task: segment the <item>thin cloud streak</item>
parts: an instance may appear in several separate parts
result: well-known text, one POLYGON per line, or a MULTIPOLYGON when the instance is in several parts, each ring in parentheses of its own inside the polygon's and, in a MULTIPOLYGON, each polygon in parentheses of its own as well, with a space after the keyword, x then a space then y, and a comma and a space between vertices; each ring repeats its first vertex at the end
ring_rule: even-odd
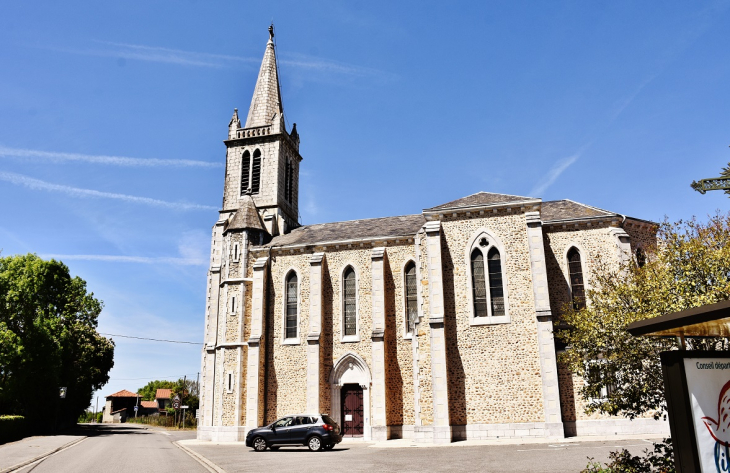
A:
POLYGON ((175 202, 171 202, 150 198, 116 193, 104 192, 91 189, 79 188, 51 183, 19 174, 0 171, 0 180, 8 182, 16 185, 20 185, 33 190, 41 190, 62 193, 73 197, 88 198, 97 198, 118 200, 133 203, 176 210, 218 210, 217 207, 195 204, 175 202))
MULTIPOLYGON (((255 65, 260 64, 261 58, 189 51, 162 47, 123 43, 96 41, 96 43, 111 48, 89 48, 83 49, 52 46, 43 46, 44 49, 73 54, 103 57, 111 57, 160 63, 175 64, 185 66, 219 68, 226 68, 231 67, 231 62, 255 65)), ((358 66, 299 54, 285 54, 279 57, 278 62, 291 67, 335 74, 355 76, 374 76, 387 79, 398 78, 395 74, 371 68, 358 66)))
POLYGON ((580 158, 581 152, 580 152, 556 162, 547 174, 529 193, 529 195, 539 197, 545 192, 547 188, 551 186, 565 170, 580 158))
POLYGON ((159 166, 174 167, 198 167, 219 168, 223 166, 222 163, 192 160, 168 159, 149 158, 149 159, 116 156, 98 155, 90 155, 74 153, 59 152, 55 152, 27 149, 11 148, 0 145, 0 157, 9 157, 42 159, 57 162, 67 162, 72 161, 83 162, 131 167, 155 167, 159 166))
POLYGON ((184 266, 208 266, 208 261, 196 258, 164 257, 125 256, 117 255, 79 255, 57 254, 42 254, 41 257, 46 258, 51 258, 62 261, 66 260, 110 262, 121 263, 163 264, 179 265, 184 266))

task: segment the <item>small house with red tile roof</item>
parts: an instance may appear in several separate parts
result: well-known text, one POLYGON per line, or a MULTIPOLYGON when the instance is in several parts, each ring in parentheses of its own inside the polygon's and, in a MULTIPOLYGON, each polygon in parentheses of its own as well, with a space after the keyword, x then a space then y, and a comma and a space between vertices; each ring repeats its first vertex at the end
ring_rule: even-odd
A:
POLYGON ((158 406, 157 401, 140 401, 140 407, 138 413, 139 416, 147 416, 158 415, 158 406))
POLYGON ((103 412, 103 423, 116 423, 125 422, 128 417, 134 417, 134 408, 138 401, 139 395, 127 390, 122 390, 106 396, 106 401, 103 412))
POLYGON ((166 408, 171 407, 172 405, 172 389, 157 389, 155 397, 159 412, 164 412, 166 408))

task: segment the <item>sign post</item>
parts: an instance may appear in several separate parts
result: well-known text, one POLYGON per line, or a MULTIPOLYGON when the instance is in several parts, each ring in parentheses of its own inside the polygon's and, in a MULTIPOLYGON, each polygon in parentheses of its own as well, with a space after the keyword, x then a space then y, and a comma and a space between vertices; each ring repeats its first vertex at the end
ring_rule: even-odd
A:
POLYGON ((730 338, 730 301, 724 301, 632 323, 627 328, 628 332, 635 336, 676 337, 681 350, 667 351, 660 354, 666 402, 674 453, 675 468, 678 473, 724 473, 730 471, 730 353, 719 351, 685 350, 685 338, 698 337, 711 337, 730 338))

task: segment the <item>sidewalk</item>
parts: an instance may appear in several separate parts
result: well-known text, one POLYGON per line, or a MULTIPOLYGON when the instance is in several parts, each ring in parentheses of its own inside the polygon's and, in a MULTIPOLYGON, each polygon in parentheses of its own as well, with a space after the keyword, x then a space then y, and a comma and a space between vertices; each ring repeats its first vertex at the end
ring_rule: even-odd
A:
POLYGON ((0 473, 5 473, 31 463, 51 454, 63 448, 79 442, 87 437, 79 435, 57 435, 54 436, 29 437, 18 441, 0 445, 0 473))

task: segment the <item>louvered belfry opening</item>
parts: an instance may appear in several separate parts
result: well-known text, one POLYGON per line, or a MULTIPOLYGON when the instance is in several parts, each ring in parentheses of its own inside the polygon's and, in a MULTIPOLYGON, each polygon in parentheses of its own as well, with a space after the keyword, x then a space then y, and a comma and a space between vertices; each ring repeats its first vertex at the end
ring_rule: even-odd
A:
POLYGON ((298 282, 296 273, 292 272, 286 282, 286 309, 285 332, 285 338, 297 338, 297 310, 298 306, 297 295, 297 286, 298 282))
POLYGON ((505 315, 505 310, 503 286, 502 275, 501 260, 499 251, 493 247, 488 254, 488 264, 489 282, 492 316, 501 316, 505 315))
POLYGON ((572 296, 572 302, 575 310, 579 310, 585 308, 585 296, 583 274, 581 263, 581 257, 579 251, 574 247, 572 247, 567 254, 569 268, 569 277, 572 296))
POLYGON ((484 258, 482 252, 476 248, 472 253, 471 258, 474 313, 474 317, 485 317, 488 315, 487 308, 486 287, 484 265, 484 258))
POLYGON ((261 153, 258 149, 254 151, 252 163, 251 182, 251 190, 252 194, 258 194, 260 188, 261 166, 261 153))
POLYGON ((241 194, 245 194, 249 190, 250 184, 250 155, 249 151, 245 151, 242 158, 241 175, 241 194))
POLYGON ((418 316, 417 305, 417 293, 416 270, 414 262, 410 262, 406 267, 405 272, 405 280, 406 320, 406 333, 412 333, 418 316))
POLYGON ((354 270, 349 266, 345 271, 343 280, 344 318, 344 336, 353 336, 357 334, 356 294, 356 279, 354 270))

